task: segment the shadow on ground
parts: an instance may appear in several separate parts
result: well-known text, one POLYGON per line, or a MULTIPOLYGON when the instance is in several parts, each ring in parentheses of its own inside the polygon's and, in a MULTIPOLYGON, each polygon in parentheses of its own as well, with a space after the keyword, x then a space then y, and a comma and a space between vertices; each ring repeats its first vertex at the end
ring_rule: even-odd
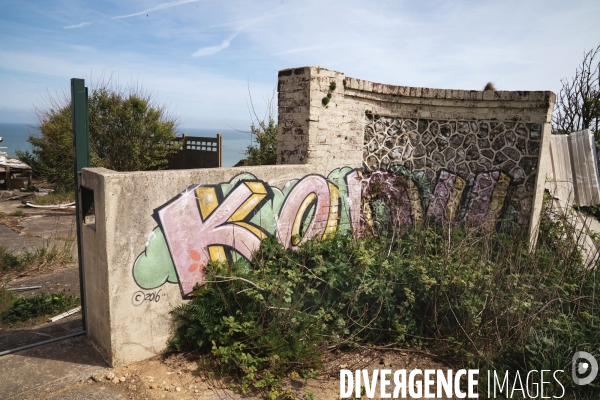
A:
POLYGON ((3 398, 9 399, 42 398, 48 398, 38 393, 42 392, 50 392, 76 382, 85 380, 98 371, 102 371, 108 366, 86 337, 81 336, 64 340, 1 357, 0 358, 0 386, 3 398))

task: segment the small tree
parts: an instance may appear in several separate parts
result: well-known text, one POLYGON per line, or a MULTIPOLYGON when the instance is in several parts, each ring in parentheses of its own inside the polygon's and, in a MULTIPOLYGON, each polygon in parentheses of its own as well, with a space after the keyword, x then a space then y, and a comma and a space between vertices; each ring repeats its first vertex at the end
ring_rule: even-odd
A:
MULTIPOLYGON (((88 100, 90 144, 90 162, 92 167, 103 167, 120 171, 147 170, 161 169, 167 166, 169 156, 178 149, 170 143, 175 139, 176 119, 168 114, 163 106, 157 105, 150 95, 138 89, 121 89, 106 83, 102 83, 92 90, 88 100)), ((70 99, 65 96, 61 99, 50 97, 48 107, 35 110, 38 123, 39 135, 30 135, 28 140, 33 148, 31 152, 17 152, 19 158, 32 166, 37 175, 56 185, 58 190, 73 189, 73 139, 71 123, 71 108, 70 99)))
POLYGON ((254 108, 251 95, 249 95, 250 99, 250 106, 252 121, 250 128, 250 132, 253 142, 246 148, 246 158, 243 164, 248 166, 263 165, 274 165, 277 161, 277 127, 274 116, 274 100, 275 96, 274 92, 270 99, 266 100, 267 106, 266 114, 264 118, 259 118, 254 108))
POLYGON ((256 145, 252 144, 247 147, 245 165, 251 166, 256 165, 274 165, 277 161, 277 125, 270 114, 266 119, 260 120, 253 122, 250 128, 256 145))
POLYGON ((594 135, 596 141, 600 141, 600 133, 599 129, 600 121, 600 60, 596 58, 600 53, 600 45, 595 48, 585 53, 582 63, 577 67, 575 75, 571 80, 562 79, 561 82, 563 86, 557 97, 552 121, 554 133, 568 133, 584 129, 589 129, 594 135))

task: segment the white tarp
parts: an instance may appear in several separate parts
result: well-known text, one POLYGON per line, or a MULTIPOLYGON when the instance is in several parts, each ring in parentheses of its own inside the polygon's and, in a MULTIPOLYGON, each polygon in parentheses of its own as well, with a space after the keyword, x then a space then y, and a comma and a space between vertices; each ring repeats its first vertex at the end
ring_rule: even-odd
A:
POLYGON ((553 176, 546 186, 557 199, 565 206, 576 204, 586 206, 600 204, 600 181, 598 169, 598 163, 593 135, 587 129, 564 135, 552 135, 550 143, 553 176))
POLYGON ((3 153, 0 149, 0 170, 7 166, 11 168, 12 169, 30 169, 30 166, 19 160, 19 159, 8 156, 4 151, 3 153))

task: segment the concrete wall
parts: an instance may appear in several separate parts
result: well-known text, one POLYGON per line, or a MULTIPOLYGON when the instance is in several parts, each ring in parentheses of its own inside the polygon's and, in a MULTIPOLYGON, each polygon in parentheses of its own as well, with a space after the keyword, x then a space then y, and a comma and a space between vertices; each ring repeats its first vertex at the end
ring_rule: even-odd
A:
POLYGON ((120 173, 102 168, 84 169, 80 185, 93 191, 95 222, 83 225, 85 305, 88 336, 111 365, 118 366, 151 357, 163 351, 172 333, 169 312, 184 301, 195 285, 204 281, 204 267, 209 260, 227 261, 241 257, 249 259, 264 237, 274 235, 287 247, 294 248, 312 236, 324 236, 341 229, 359 229, 360 185, 359 172, 349 167, 328 171, 309 165, 256 167, 120 173), (295 234, 303 235, 303 240, 297 242, 295 234))
MULTIPOLYGON (((344 73, 317 67, 306 67, 279 71, 279 100, 278 163, 309 163, 328 166, 345 165, 364 168, 365 172, 381 170, 408 171, 416 180, 421 212, 437 216, 449 201, 442 192, 453 189, 458 181, 459 201, 453 214, 454 221, 468 219, 479 221, 486 213, 494 196, 497 203, 490 214, 503 220, 507 223, 534 233, 541 207, 544 180, 549 164, 549 143, 551 115, 555 99, 553 92, 510 91, 478 91, 435 89, 388 85, 347 77, 344 73)), ((420 211, 413 207, 413 215, 420 211)))
POLYGON ((382 229, 388 224, 412 224, 428 216, 441 222, 464 222, 493 227, 508 219, 516 228, 533 230, 541 205, 543 185, 547 164, 551 112, 555 96, 549 92, 487 92, 444 90, 383 85, 347 77, 343 73, 314 67, 284 70, 279 73, 278 162, 285 165, 272 166, 121 173, 103 169, 85 169, 80 184, 93 192, 95 220, 83 226, 85 298, 88 336, 113 367, 151 357, 163 351, 173 331, 169 312, 188 298, 196 283, 204 283, 204 268, 209 260, 250 260, 261 239, 274 235, 285 247, 294 249, 309 237, 324 237, 338 230, 382 229), (386 206, 390 212, 376 212, 386 206))

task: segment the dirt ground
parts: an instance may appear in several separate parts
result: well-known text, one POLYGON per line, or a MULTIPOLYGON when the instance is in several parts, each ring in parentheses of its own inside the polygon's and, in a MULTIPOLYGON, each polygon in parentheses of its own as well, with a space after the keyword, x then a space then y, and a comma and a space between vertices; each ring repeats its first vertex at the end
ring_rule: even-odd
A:
MULTIPOLYGON (((25 195, 29 197, 8 200, 7 191, 0 191, 0 245, 15 254, 25 251, 32 252, 44 246, 54 246, 65 247, 74 255, 74 263, 17 271, 0 272, 0 284, 8 289, 41 286, 32 290, 13 291, 19 297, 32 297, 41 293, 59 293, 80 296, 78 263, 76 259, 77 247, 75 243, 74 210, 61 211, 43 210, 23 207, 22 200, 30 200, 31 194, 14 193, 14 198, 25 195)), ((72 333, 82 329, 81 313, 76 313, 63 320, 49 324, 44 317, 11 327, 0 326, 0 351, 3 351, 72 333)))
MULTIPOLYGON (((188 354, 175 354, 168 356, 156 357, 152 359, 132 364, 126 367, 115 369, 108 369, 102 373, 95 374, 86 380, 49 393, 44 393, 47 399, 93 399, 97 398, 126 399, 179 399, 183 400, 194 399, 208 400, 225 399, 260 399, 265 398, 259 393, 247 393, 242 396, 231 389, 233 380, 227 377, 223 379, 209 377, 209 370, 198 368, 200 357, 188 354)), ((452 367, 419 352, 401 351, 380 351, 367 350, 360 352, 328 354, 324 368, 316 379, 286 379, 283 387, 292 389, 296 393, 297 399, 310 398, 302 396, 310 392, 316 400, 340 399, 340 369, 368 369, 371 377, 374 369, 405 369, 409 371, 413 369, 441 369, 446 370, 452 367)), ((379 385, 377 385, 375 399, 379 399, 379 385)), ((35 399, 37 395, 33 394, 26 399, 35 399)))
POLYGON ((7 281, 5 285, 8 288, 15 288, 41 286, 40 288, 24 291, 16 292, 21 297, 32 297, 40 293, 56 293, 60 292, 66 295, 74 294, 80 296, 79 268, 77 264, 69 264, 60 268, 49 271, 30 271, 7 281))

